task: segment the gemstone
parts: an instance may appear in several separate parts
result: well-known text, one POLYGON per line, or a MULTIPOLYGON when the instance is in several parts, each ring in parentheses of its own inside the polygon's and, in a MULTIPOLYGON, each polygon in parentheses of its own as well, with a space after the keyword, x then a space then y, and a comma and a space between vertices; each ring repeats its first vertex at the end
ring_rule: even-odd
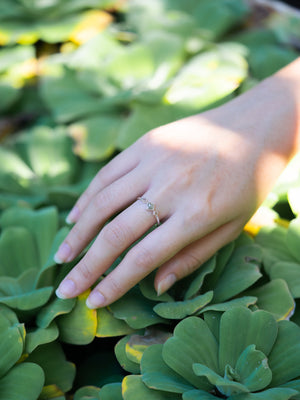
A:
POLYGON ((147 209, 150 210, 154 210, 154 205, 150 202, 148 202, 147 205, 147 209))

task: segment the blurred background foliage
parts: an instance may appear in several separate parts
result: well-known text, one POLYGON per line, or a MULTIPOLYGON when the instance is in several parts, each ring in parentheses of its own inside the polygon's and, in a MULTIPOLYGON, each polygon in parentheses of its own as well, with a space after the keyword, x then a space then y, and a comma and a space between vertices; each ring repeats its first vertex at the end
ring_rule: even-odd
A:
MULTIPOLYGON (((69 230, 64 221, 66 214, 101 166, 148 131, 162 124, 215 107, 246 91, 299 56, 300 48, 300 19, 295 12, 281 11, 252 0, 151 0, 0 0, 0 181, 0 400, 67 400, 119 400, 182 398, 147 388, 139 376, 122 380, 126 374, 140 374, 142 354, 152 344, 161 345, 170 337, 177 322, 190 316, 205 318, 213 331, 213 318, 237 306, 263 310, 278 321, 289 318, 300 325, 300 281, 298 245, 300 237, 300 156, 294 158, 254 219, 246 227, 246 233, 213 256, 203 267, 160 297, 153 289, 153 273, 110 307, 95 311, 85 308, 86 293, 73 300, 58 300, 53 293, 59 282, 76 262, 58 267, 53 260, 54 251, 69 230)), ((294 382, 277 400, 291 398, 300 387, 294 382)), ((186 395, 185 399, 212 398, 195 392, 186 395)), ((154 350, 150 365, 160 366, 154 350)), ((120 262, 122 255, 111 268, 120 262)))

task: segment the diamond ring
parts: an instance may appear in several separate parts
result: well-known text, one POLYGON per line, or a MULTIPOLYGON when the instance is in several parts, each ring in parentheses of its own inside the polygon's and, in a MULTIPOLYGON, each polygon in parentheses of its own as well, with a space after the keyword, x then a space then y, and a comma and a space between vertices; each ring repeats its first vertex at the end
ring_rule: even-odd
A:
POLYGON ((156 208, 155 204, 152 203, 145 198, 143 197, 136 198, 145 204, 146 204, 146 210, 152 213, 152 215, 156 218, 157 224, 158 225, 160 224, 160 220, 158 214, 157 208, 156 208))

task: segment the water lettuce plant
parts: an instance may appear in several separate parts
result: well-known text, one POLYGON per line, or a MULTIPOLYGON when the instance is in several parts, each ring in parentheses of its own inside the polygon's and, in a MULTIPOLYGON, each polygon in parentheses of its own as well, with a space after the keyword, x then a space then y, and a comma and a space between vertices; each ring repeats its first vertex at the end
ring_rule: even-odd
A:
POLYGON ((163 344, 152 345, 145 350, 140 363, 141 372, 140 377, 132 375, 125 378, 123 382, 123 395, 126 400, 142 397, 156 399, 181 398, 178 394, 182 394, 182 399, 187 400, 226 398, 231 400, 264 399, 272 399, 285 400, 299 396, 300 381, 298 380, 300 373, 299 365, 300 349, 300 328, 294 323, 287 321, 276 322, 275 318, 269 313, 263 310, 253 311, 243 307, 237 307, 226 311, 222 314, 213 312, 204 313, 204 319, 197 317, 190 317, 183 320, 176 326, 173 336, 163 344), (136 395, 132 389, 136 389, 136 395), (171 392, 174 396, 170 397, 171 392))

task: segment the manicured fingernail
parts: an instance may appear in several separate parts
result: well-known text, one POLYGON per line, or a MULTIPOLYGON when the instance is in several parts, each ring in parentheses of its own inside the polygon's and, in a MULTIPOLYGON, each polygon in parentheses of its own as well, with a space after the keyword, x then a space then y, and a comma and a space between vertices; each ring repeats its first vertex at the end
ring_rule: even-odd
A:
POLYGON ((163 293, 167 291, 177 280, 176 276, 173 274, 169 274, 169 275, 165 277, 162 281, 159 282, 158 286, 157 295, 159 296, 163 293))
POLYGON ((104 296, 98 291, 97 290, 92 292, 86 301, 86 304, 88 308, 93 309, 102 307, 105 304, 106 300, 104 296))
POLYGON ((67 261, 71 253, 71 247, 66 243, 62 243, 54 257, 54 261, 58 264, 60 264, 67 261))
POLYGON ((62 299, 66 299, 71 297, 74 296, 74 293, 76 289, 76 286, 74 282, 70 279, 65 279, 67 280, 62 281, 56 292, 57 297, 61 298, 62 299))
POLYGON ((66 218, 66 222, 69 224, 72 224, 76 222, 79 218, 79 208, 76 206, 74 206, 72 210, 70 212, 66 218))

